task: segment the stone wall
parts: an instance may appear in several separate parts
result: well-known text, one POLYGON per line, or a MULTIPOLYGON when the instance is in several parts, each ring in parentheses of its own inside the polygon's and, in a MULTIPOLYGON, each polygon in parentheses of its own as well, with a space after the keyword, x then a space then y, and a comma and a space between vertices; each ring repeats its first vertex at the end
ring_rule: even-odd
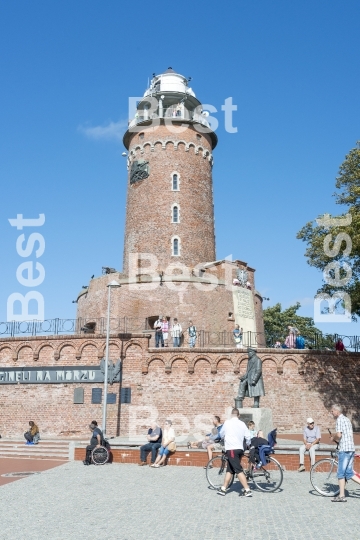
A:
MULTIPOLYGON (((177 435, 200 434, 207 429, 212 414, 217 414, 223 418, 233 403, 237 392, 239 376, 246 368, 247 356, 245 351, 233 349, 148 349, 148 337, 143 334, 133 335, 112 335, 110 341, 110 359, 122 358, 123 364, 122 384, 114 383, 108 391, 117 394, 117 403, 108 405, 108 435, 129 436, 143 434, 151 419, 158 419, 161 423, 166 418, 172 418, 177 435), (119 404, 120 387, 132 389, 132 404, 119 404)), ((327 411, 334 401, 343 404, 356 429, 360 427, 359 407, 360 353, 257 349, 262 360, 266 394, 260 405, 272 408, 274 424, 281 432, 301 433, 306 417, 313 416, 324 432, 335 423, 327 411)), ((38 423, 43 434, 49 436, 83 436, 88 434, 87 425, 92 418, 101 421, 102 406, 91 404, 91 391, 93 387, 101 387, 102 383, 19 384, 0 385, 0 402, 1 408, 0 433, 4 436, 20 436, 24 431, 30 418, 38 423), (73 404, 73 391, 79 386, 84 388, 85 404, 73 404)), ((35 366, 55 366, 98 365, 104 355, 105 335, 90 337, 62 336, 36 337, 27 339, 15 338, 0 340, 0 368, 35 366)), ((244 406, 251 406, 251 400, 247 399, 244 406)))

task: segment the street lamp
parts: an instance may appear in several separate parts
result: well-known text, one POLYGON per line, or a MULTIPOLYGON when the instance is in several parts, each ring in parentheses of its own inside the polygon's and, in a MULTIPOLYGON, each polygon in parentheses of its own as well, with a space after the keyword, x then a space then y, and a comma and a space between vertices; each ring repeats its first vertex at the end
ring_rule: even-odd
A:
POLYGON ((105 359, 104 382, 104 391, 103 408, 102 429, 104 437, 106 433, 106 426, 107 404, 107 399, 108 377, 108 373, 109 351, 109 345, 110 323, 110 293, 112 288, 117 288, 121 286, 117 281, 113 280, 107 285, 108 289, 108 299, 107 322, 106 347, 105 359))

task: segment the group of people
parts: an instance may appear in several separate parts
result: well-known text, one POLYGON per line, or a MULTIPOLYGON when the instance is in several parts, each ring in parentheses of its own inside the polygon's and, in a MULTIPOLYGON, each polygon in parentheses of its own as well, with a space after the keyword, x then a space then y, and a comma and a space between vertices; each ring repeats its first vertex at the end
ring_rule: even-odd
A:
POLYGON ((140 461, 139 465, 142 466, 146 465, 147 454, 151 453, 151 461, 150 466, 154 468, 158 468, 164 465, 167 457, 170 452, 174 452, 176 450, 175 435, 171 420, 167 419, 165 422, 163 429, 158 426, 156 422, 152 423, 148 431, 147 438, 148 442, 144 445, 140 447, 140 461))
POLYGON ((288 326, 289 333, 285 340, 283 344, 279 341, 275 342, 274 348, 295 349, 305 349, 305 340, 298 329, 293 326, 288 326))
MULTIPOLYGON (((156 348, 168 346, 169 334, 172 339, 173 347, 179 347, 184 336, 182 327, 177 318, 174 318, 172 324, 170 324, 169 319, 165 316, 160 315, 154 324, 155 336, 155 346, 156 348)), ((195 347, 197 336, 197 331, 196 327, 190 319, 186 331, 189 347, 195 347)))
MULTIPOLYGON (((188 443, 188 449, 203 449, 207 451, 209 462, 213 456, 213 452, 220 452, 224 445, 227 458, 227 469, 223 485, 218 490, 219 495, 226 495, 228 485, 232 476, 236 474, 243 488, 242 494, 247 497, 252 495, 243 470, 242 458, 246 449, 250 450, 249 454, 250 460, 254 462, 258 457, 258 450, 261 445, 267 445, 268 441, 261 430, 257 430, 254 422, 250 421, 247 425, 240 419, 240 414, 238 408, 232 408, 231 417, 222 424, 219 416, 215 415, 212 420, 213 427, 203 440, 188 443)), ((349 419, 342 412, 342 408, 338 405, 332 405, 331 413, 336 421, 336 434, 330 434, 330 440, 338 444, 339 457, 337 473, 340 491, 339 495, 331 499, 335 502, 346 502, 345 491, 345 482, 351 479, 360 485, 360 475, 354 474, 353 465, 355 450, 352 425, 349 419)), ((155 422, 150 427, 147 436, 148 442, 140 448, 140 466, 146 465, 147 455, 151 452, 151 459, 150 466, 156 468, 164 465, 168 454, 176 449, 175 434, 171 421, 167 419, 163 431, 155 422)), ((305 453, 309 452, 311 467, 315 462, 316 451, 320 448, 321 433, 313 418, 309 417, 303 432, 303 443, 299 449, 300 462, 298 472, 305 472, 304 459, 305 453)))
MULTIPOLYGON (((243 487, 243 494, 247 497, 251 496, 251 492, 246 479, 241 463, 241 459, 244 454, 244 441, 246 441, 246 448, 250 450, 250 457, 255 455, 256 448, 264 444, 268 444, 261 430, 257 430, 253 421, 250 421, 247 425, 240 420, 240 414, 238 409, 234 408, 231 414, 231 418, 222 424, 219 416, 214 415, 212 421, 213 427, 203 440, 188 443, 188 449, 206 449, 209 461, 212 459, 214 451, 219 453, 222 449, 224 440, 225 449, 228 459, 227 470, 224 485, 218 490, 218 494, 222 495, 226 494, 227 487, 233 474, 237 475, 243 487)), ((147 465, 147 457, 150 452, 151 456, 150 466, 156 468, 163 466, 169 453, 176 449, 175 440, 175 433, 172 427, 170 420, 167 420, 163 430, 154 422, 149 429, 147 436, 148 442, 140 447, 140 459, 139 466, 147 465)))
MULTIPOLYGON (((353 432, 351 421, 342 412, 342 407, 334 403, 331 409, 331 414, 336 421, 335 434, 329 432, 330 440, 334 442, 338 445, 338 462, 337 475, 340 492, 338 496, 332 498, 332 502, 347 502, 345 495, 345 482, 351 479, 360 485, 360 476, 354 473, 353 466, 355 451, 353 432)), ((307 418, 307 425, 304 429, 303 436, 303 440, 304 444, 299 448, 300 459, 299 472, 305 471, 304 460, 304 453, 309 451, 311 466, 315 464, 315 453, 319 448, 321 437, 320 429, 315 423, 312 417, 307 418)))
MULTIPOLYGON (((274 348, 295 349, 305 349, 305 339, 297 328, 289 325, 288 328, 289 332, 283 344, 279 341, 275 342, 274 348)), ((342 338, 338 338, 334 345, 335 351, 346 351, 342 338)))

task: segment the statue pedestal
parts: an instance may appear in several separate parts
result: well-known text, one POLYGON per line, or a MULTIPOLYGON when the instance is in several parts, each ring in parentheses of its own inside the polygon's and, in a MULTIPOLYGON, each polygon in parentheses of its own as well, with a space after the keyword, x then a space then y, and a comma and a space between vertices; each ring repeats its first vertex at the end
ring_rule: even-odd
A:
POLYGON ((240 419, 247 424, 251 419, 255 424, 257 431, 262 430, 264 434, 265 438, 267 438, 268 433, 274 429, 272 417, 272 410, 269 408, 239 408, 240 415, 240 419))

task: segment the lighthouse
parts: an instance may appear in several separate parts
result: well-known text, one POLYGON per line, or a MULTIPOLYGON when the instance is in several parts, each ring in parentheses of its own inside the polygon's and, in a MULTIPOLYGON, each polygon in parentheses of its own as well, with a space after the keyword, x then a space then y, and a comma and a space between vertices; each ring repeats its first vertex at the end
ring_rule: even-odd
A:
MULTIPOLYGON (((127 198, 122 271, 106 268, 103 275, 91 280, 87 289, 82 289, 78 296, 78 317, 96 331, 102 327, 107 308, 107 285, 115 278, 122 287, 112 291, 111 316, 115 330, 130 332, 151 330, 160 313, 171 321, 176 317, 185 330, 190 319, 204 335, 230 335, 236 323, 246 332, 256 334, 256 344, 263 344, 262 298, 255 288, 255 270, 242 260, 217 260, 215 241, 213 186, 213 154, 218 142, 217 136, 211 125, 211 119, 190 85, 190 79, 169 68, 163 73, 154 75, 143 96, 137 103, 122 141, 127 151, 127 198)), ((234 246, 234 254, 241 246, 234 246)))
POLYGON ((128 177, 125 240, 123 271, 128 272, 131 253, 153 253, 158 260, 158 270, 165 271, 168 266, 180 263, 191 269, 200 263, 215 261, 215 241, 212 173, 213 161, 213 151, 217 143, 217 136, 212 130, 202 105, 189 85, 189 80, 169 67, 164 73, 154 76, 142 99, 138 104, 135 117, 130 123, 123 140, 128 153, 128 177))

